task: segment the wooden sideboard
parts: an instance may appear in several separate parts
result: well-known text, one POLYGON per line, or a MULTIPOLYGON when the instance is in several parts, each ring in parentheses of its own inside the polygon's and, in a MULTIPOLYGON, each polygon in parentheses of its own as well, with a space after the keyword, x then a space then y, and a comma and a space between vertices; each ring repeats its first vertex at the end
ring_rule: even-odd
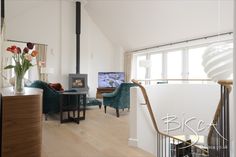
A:
POLYGON ((1 115, 1 128, 2 126, 1 132, 2 136, 1 137, 1 157, 41 157, 42 133, 42 90, 34 88, 26 88, 24 94, 19 95, 15 95, 12 88, 6 88, 4 89, 0 89, 1 94, 2 92, 1 115))
POLYGON ((109 93, 113 92, 116 88, 97 88, 96 98, 98 99, 102 99, 103 97, 102 98, 102 93, 109 93))

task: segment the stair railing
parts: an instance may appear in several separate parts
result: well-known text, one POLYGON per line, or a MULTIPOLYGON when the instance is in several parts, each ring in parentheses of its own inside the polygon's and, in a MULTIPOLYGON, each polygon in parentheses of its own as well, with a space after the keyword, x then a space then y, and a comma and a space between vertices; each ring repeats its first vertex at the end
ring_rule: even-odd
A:
POLYGON ((193 144, 189 141, 185 141, 167 134, 160 132, 157 125, 156 119, 151 106, 146 90, 138 81, 133 79, 132 82, 139 87, 140 87, 141 90, 145 101, 145 105, 146 105, 154 128, 157 134, 157 157, 208 157, 208 150, 203 148, 201 148, 193 144))
POLYGON ((229 113, 229 94, 230 94, 233 82, 228 80, 226 81, 223 80, 218 82, 221 86, 221 95, 219 103, 212 122, 211 125, 208 136, 208 143, 209 157, 230 157, 230 132, 229 113))

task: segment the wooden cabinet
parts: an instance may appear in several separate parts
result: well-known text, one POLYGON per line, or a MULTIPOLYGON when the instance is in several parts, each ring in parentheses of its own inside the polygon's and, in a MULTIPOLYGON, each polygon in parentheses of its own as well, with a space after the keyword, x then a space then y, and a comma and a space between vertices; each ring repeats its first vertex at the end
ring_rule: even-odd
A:
POLYGON ((2 157, 41 157, 42 132, 42 90, 33 88, 26 88, 24 94, 20 95, 15 95, 12 88, 1 89, 2 97, 2 102, 1 106, 2 112, 1 111, 2 123, 2 134, 1 153, 2 157))
POLYGON ((97 88, 96 98, 98 99, 102 99, 103 97, 102 98, 102 93, 109 93, 113 92, 116 88, 97 88))

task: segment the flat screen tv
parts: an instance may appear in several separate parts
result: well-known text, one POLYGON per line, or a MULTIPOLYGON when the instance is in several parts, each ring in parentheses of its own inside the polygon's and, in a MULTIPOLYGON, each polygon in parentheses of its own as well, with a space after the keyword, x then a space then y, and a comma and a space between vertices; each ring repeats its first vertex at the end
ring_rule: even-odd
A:
POLYGON ((101 88, 114 88, 118 87, 121 83, 125 82, 125 76, 124 72, 99 72, 98 75, 98 87, 101 88))

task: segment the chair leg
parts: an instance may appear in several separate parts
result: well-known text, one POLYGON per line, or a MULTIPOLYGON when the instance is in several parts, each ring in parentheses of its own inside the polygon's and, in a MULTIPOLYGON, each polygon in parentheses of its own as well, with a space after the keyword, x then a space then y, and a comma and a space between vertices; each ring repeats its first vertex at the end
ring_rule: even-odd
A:
POLYGON ((73 117, 75 117, 75 110, 73 110, 73 117))
POLYGON ((45 121, 49 120, 48 119, 48 114, 45 114, 45 121))
POLYGON ((117 107, 116 112, 117 117, 119 117, 119 109, 117 107))
POLYGON ((104 105, 104 110, 106 114, 106 107, 108 107, 104 105))

